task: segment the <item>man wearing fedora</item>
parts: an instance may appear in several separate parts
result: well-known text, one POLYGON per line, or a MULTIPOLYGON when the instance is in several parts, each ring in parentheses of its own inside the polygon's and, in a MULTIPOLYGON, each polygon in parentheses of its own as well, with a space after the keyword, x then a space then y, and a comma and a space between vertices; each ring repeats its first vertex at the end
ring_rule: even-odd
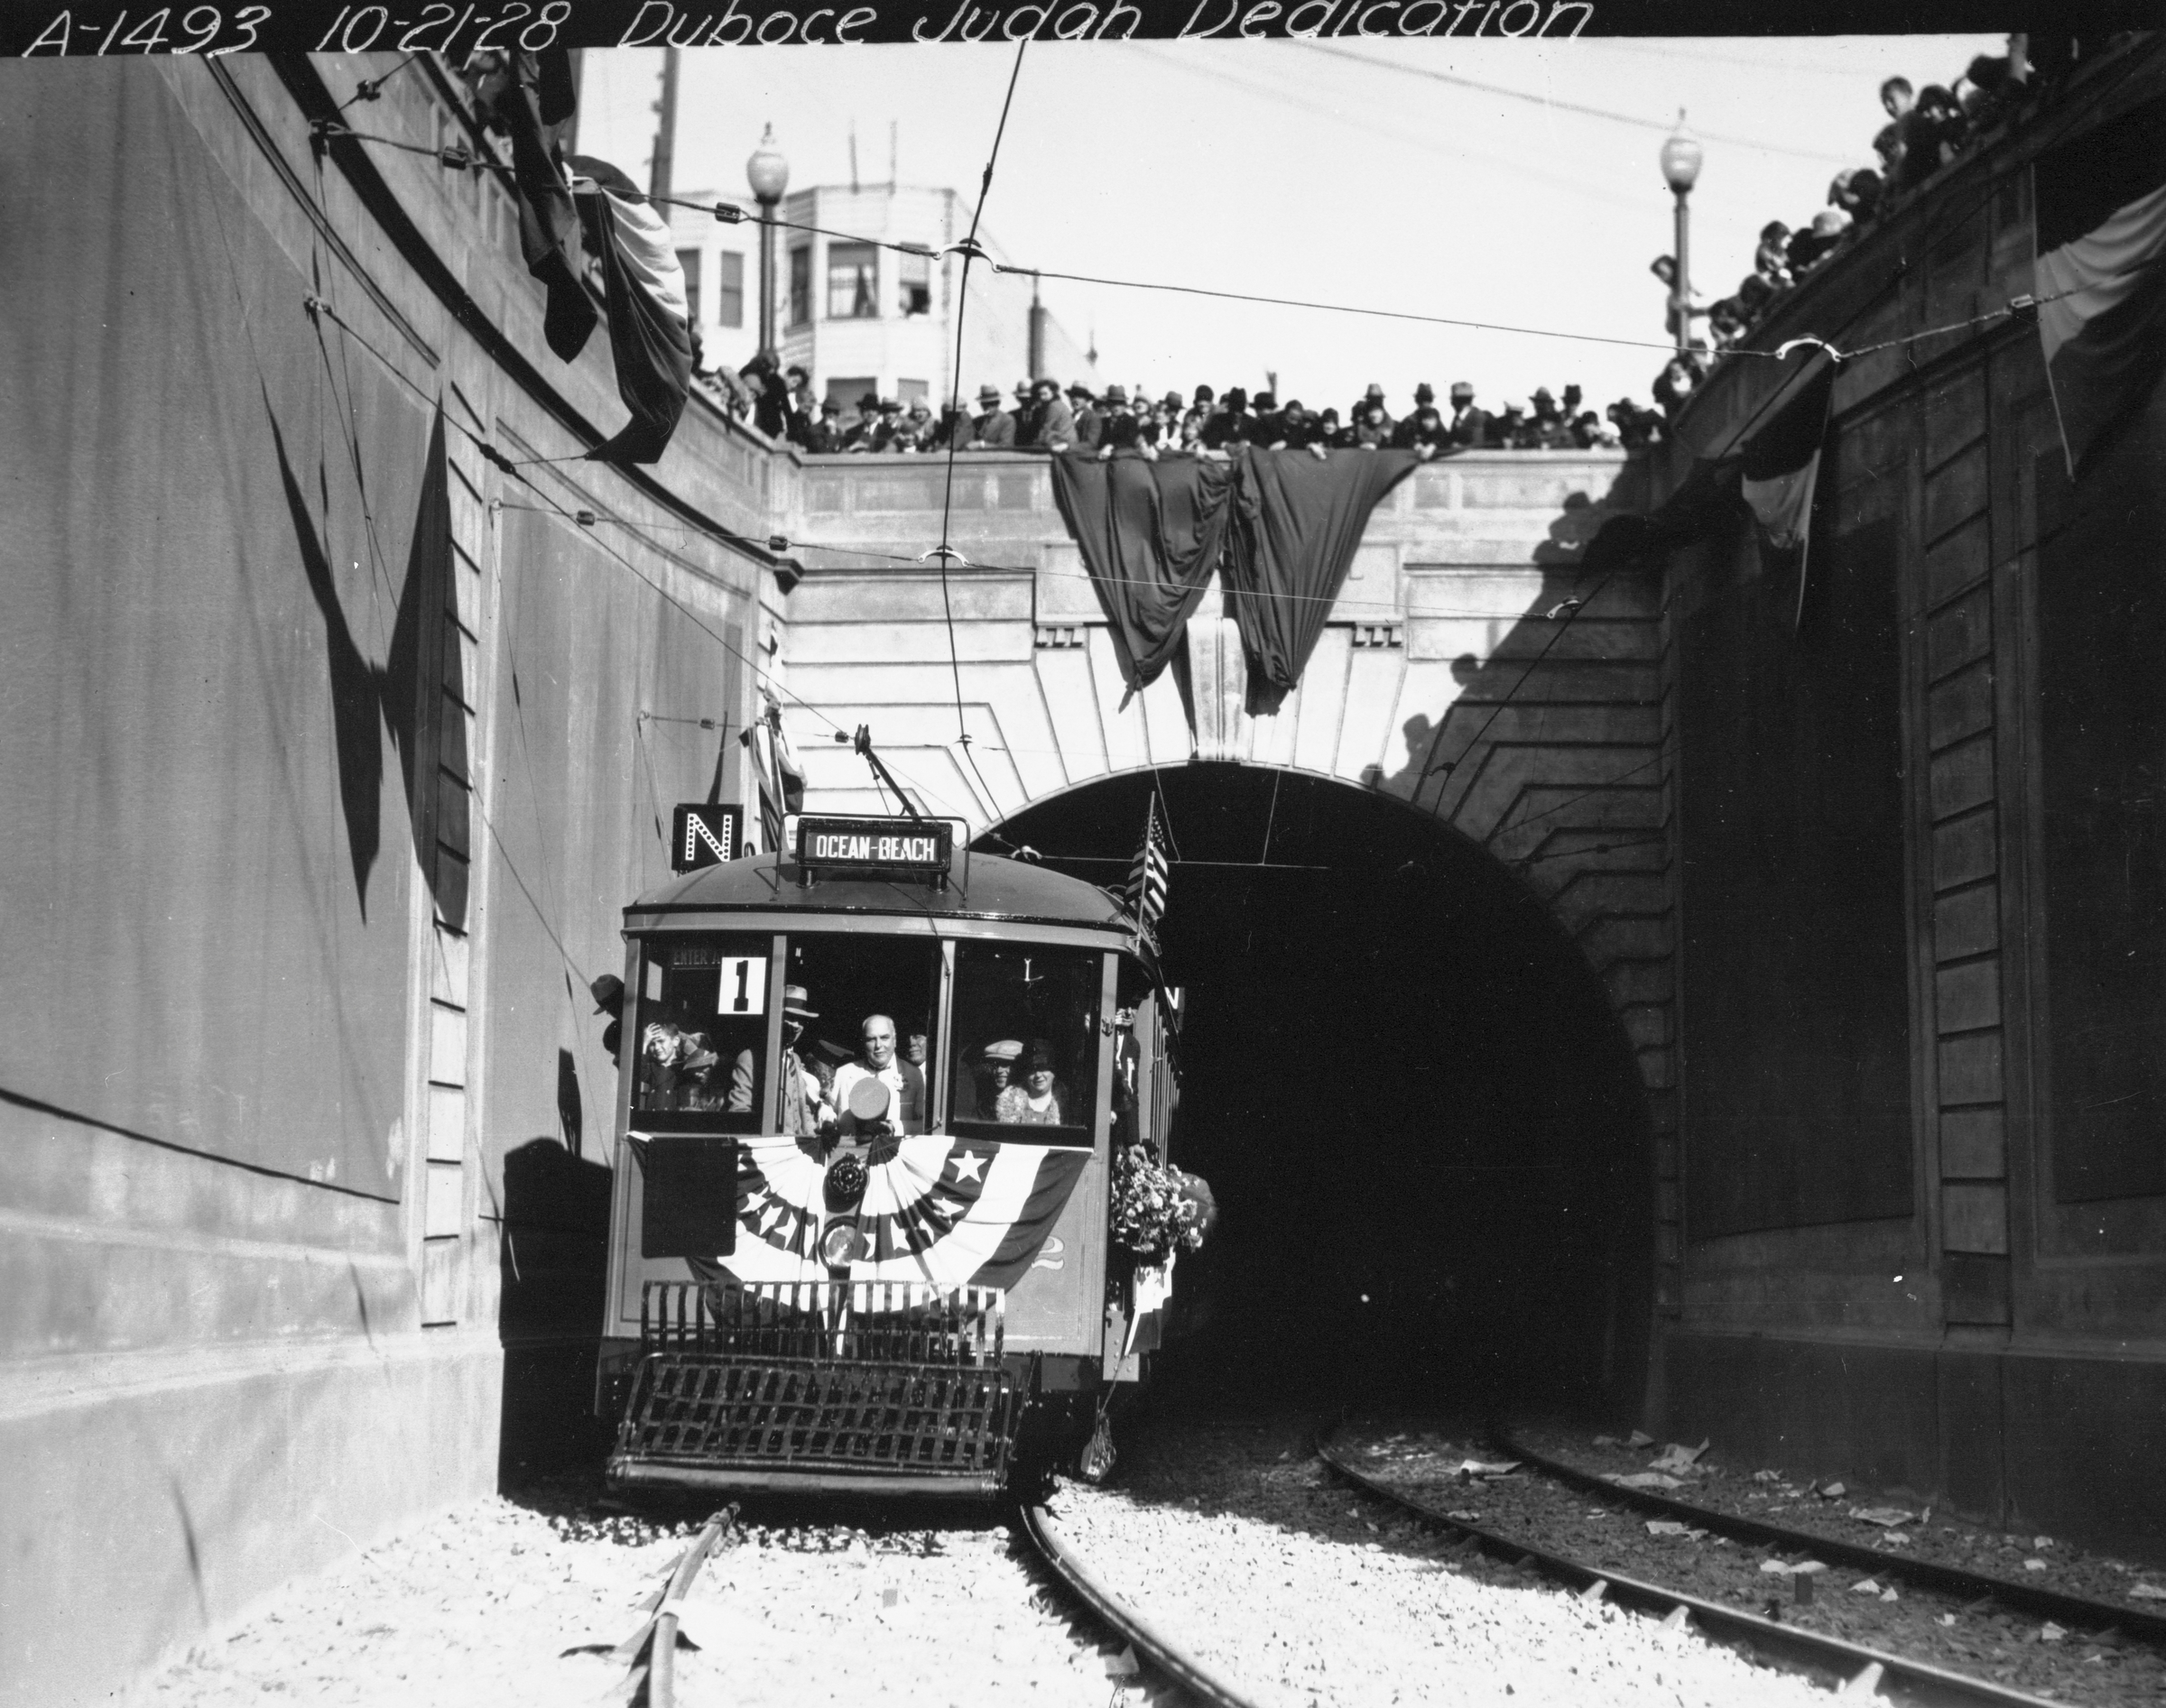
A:
POLYGON ((1108 460, 1118 451, 1136 452, 1141 448, 1141 424, 1132 411, 1127 390, 1119 383, 1108 387, 1103 397, 1104 414, 1098 436, 1097 454, 1100 460, 1108 460))
POLYGON ((834 1113, 825 1101, 822 1081, 805 1059, 812 1046, 804 1038, 807 1024, 819 1019, 804 985, 791 984, 785 986, 783 1007, 783 1045, 781 1089, 782 1100, 780 1131, 789 1137, 812 1137, 834 1119, 834 1113))
POLYGON ((621 1045, 625 988, 622 979, 614 974, 603 974, 590 983, 590 992, 597 1003, 596 1015, 606 1014, 611 1018, 602 1035, 603 1047, 615 1063, 618 1061, 621 1045))
POLYGON ((1073 410, 1073 445, 1079 449, 1097 450, 1102 433, 1104 418, 1096 407, 1094 396, 1088 387, 1078 382, 1070 384, 1066 391, 1073 410))
POLYGON ((1476 390, 1469 382, 1461 381, 1453 383, 1450 389, 1451 413, 1447 426, 1450 441, 1458 447, 1478 448, 1486 443, 1488 422, 1487 413, 1475 405, 1476 390))
POLYGON ((1433 388, 1424 381, 1418 385, 1414 393, 1416 409, 1396 424, 1393 443, 1396 448, 1414 449, 1430 457, 1450 444, 1450 430, 1440 411, 1435 407, 1433 388))
POLYGON ((1002 396, 997 387, 988 383, 980 387, 977 397, 982 408, 971 423, 970 435, 964 448, 968 450, 1010 449, 1016 445, 1016 420, 1002 405, 1002 396))

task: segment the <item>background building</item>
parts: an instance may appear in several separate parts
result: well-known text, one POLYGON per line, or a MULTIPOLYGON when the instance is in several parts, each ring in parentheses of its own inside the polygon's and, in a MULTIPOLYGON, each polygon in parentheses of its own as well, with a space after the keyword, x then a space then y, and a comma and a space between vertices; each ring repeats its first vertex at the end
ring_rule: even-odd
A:
MULTIPOLYGON (((808 367, 818 392, 851 408, 866 392, 911 402, 945 400, 954 363, 960 257, 940 253, 969 235, 970 207, 952 189, 907 186, 819 186, 789 194, 778 204, 775 239, 775 323, 782 358, 808 367), (920 245, 930 253, 919 256, 877 246, 889 243, 920 245)), ((981 263, 972 265, 963 325, 963 382, 967 393, 989 382, 1006 392, 1035 368, 1061 381, 1096 383, 1095 363, 1047 309, 1033 308, 1032 282, 1026 275, 997 273, 981 263)), ((705 360, 739 367, 757 352, 759 227, 752 221, 728 226, 689 208, 671 208, 671 221, 696 306, 705 360)), ((743 192, 683 191, 687 201, 745 201, 743 192)), ((977 241, 996 260, 999 247, 981 227, 977 241)))

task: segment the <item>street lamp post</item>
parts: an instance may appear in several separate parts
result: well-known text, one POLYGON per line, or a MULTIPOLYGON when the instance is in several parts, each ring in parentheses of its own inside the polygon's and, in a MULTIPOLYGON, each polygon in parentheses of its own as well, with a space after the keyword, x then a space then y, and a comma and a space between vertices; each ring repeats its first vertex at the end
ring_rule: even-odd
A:
POLYGON ((1689 196, 1699 174, 1704 154, 1700 143, 1686 128, 1684 110, 1680 108, 1678 129, 1664 143, 1660 152, 1661 170, 1675 198, 1674 276, 1672 282, 1672 315, 1675 346, 1680 353, 1689 349, 1692 320, 1689 262, 1689 196))
POLYGON ((772 124, 764 127, 761 143, 746 162, 747 180, 760 208, 759 261, 759 334, 762 352, 776 348, 774 287, 773 213, 788 184, 789 162, 773 145, 772 124))

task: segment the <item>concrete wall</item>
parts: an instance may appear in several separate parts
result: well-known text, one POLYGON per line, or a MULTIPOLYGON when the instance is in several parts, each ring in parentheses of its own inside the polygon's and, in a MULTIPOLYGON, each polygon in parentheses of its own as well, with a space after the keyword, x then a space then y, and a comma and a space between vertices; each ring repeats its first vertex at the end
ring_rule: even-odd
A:
MULTIPOLYGON (((669 460, 638 481, 579 463, 504 472, 486 460, 574 454, 622 420, 603 338, 572 368, 549 358, 501 191, 421 157, 347 144, 313 158, 306 122, 396 61, 285 63, 248 57, 14 66, 0 106, 11 238, 0 254, 6 320, 8 525, 0 534, 0 643, 12 710, 0 730, 0 953, 15 990, 0 1053, 0 1454, 14 1469, 0 1520, 0 1697, 89 1701, 277 1583, 497 1480, 508 1357, 513 1442, 528 1456, 548 1446, 529 1420, 570 1399, 594 1301, 576 1282, 601 1168, 611 1072, 585 983, 621 963, 616 909, 667 872, 656 815, 708 789, 722 722, 743 725, 768 572, 707 531, 757 527, 771 502, 765 454, 697 401, 669 460), (72 1641, 87 1599, 100 1606, 98 1642, 72 1641)), ((417 65, 367 110, 369 129, 431 144, 458 134, 446 89, 417 65)))
MULTIPOLYGON (((2158 396, 2070 488, 2034 330, 2007 321, 1847 361, 1837 384, 1803 632, 1763 632, 1757 679, 1716 719, 1689 692, 1725 640, 1708 617, 1776 574, 1742 527, 1680 555, 1670 568, 1668 686, 1681 787, 1680 845, 1683 1270, 1664 1339, 1663 1417, 1671 1430, 1816 1472, 1909 1488, 1999 1522, 2152 1550, 2166 1529, 2166 872, 2152 817, 2166 716, 2152 682, 2156 568, 2166 553, 2166 397, 2158 396), (1793 850, 1761 863, 1756 954, 1805 974, 1795 945, 1810 934, 1844 945, 1860 1028, 1783 1039, 1734 1023, 1740 983, 1700 978, 1726 919, 1692 875, 1731 808, 1788 817, 1793 850), (1777 752, 1740 753, 1735 720, 1810 720, 1840 684, 1848 701, 1885 698, 1885 725, 1832 721, 1789 735, 1842 794, 1813 815, 1777 752), (1784 1116, 1741 1136, 1725 1086, 1754 1079, 1784 1116), (1815 883, 1794 847, 1848 837, 1847 882, 1815 883), (1831 623, 1810 605, 1832 586, 1871 620, 1831 623), (1878 1089, 1870 1113, 1833 1094, 1870 1067, 1878 1089)), ((1967 320, 2032 289, 2031 157, 2042 143, 2166 88, 2166 54, 2155 40, 2087 67, 2052 110, 1953 167, 1793 295, 1758 342, 1813 334, 1851 349, 1967 320)), ((1719 451, 1770 398, 1773 364, 1728 364, 1679 424, 1693 448, 1719 451)))

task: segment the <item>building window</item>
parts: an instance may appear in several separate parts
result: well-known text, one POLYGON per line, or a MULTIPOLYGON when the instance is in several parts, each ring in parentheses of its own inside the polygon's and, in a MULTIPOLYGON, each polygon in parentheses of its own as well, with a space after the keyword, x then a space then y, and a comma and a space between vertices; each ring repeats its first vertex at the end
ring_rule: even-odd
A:
POLYGON ((877 249, 870 244, 831 243, 828 252, 827 317, 831 319, 877 319, 877 249))
POLYGON ((869 394, 877 396, 878 376, 859 377, 830 377, 825 384, 824 400, 836 403, 845 414, 856 412, 859 407, 860 400, 869 394))
POLYGON ((904 252, 899 258, 900 312, 906 317, 930 314, 931 307, 930 271, 931 256, 904 252))
POLYGON ((718 254, 718 273, 717 295, 717 323, 724 328, 743 328, 745 320, 744 255, 740 253, 726 251, 718 254))
POLYGON ((697 327, 701 322, 701 252, 697 249, 680 249, 676 253, 683 273, 688 319, 690 325, 697 327))
POLYGON ((810 320, 811 250, 809 245, 791 248, 790 258, 789 324, 793 327, 807 325, 810 320))

